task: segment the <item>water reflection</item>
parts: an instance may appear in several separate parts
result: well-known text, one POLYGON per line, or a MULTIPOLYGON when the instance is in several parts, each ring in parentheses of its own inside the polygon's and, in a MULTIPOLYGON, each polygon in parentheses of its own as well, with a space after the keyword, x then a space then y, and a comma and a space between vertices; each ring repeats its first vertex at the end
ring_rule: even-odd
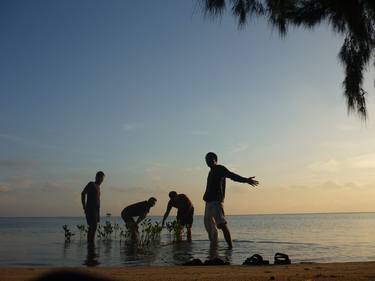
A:
POLYGON ((100 263, 98 260, 99 254, 98 256, 97 249, 94 243, 88 243, 87 246, 87 254, 86 259, 83 264, 90 267, 99 265, 100 263))
POLYGON ((66 259, 68 255, 68 251, 71 245, 71 241, 69 241, 65 240, 63 246, 63 251, 62 255, 63 259, 66 259))
POLYGON ((103 240, 105 241, 101 241, 104 247, 104 254, 105 256, 110 258, 111 257, 112 245, 112 240, 103 240))
POLYGON ((227 261, 232 262, 232 260, 233 248, 228 248, 230 247, 224 248, 218 248, 220 247, 216 244, 217 245, 210 244, 210 245, 207 258, 210 260, 217 258, 219 258, 223 260, 223 261, 227 261))
POLYGON ((65 251, 70 247, 71 243, 71 241, 65 240, 64 243, 64 251, 65 251))
POLYGON ((181 264, 192 259, 193 257, 193 249, 192 242, 186 241, 179 241, 181 242, 172 243, 172 257, 173 255, 172 263, 179 264, 181 264))
POLYGON ((179 265, 199 257, 202 261, 218 258, 224 261, 228 261, 232 263, 233 250, 222 246, 208 247, 209 243, 205 241, 198 241, 192 242, 184 241, 176 242, 174 241, 166 244, 162 243, 158 243, 147 245, 140 245, 131 241, 100 240, 93 244, 89 244, 85 241, 81 241, 77 243, 63 243, 63 255, 66 265, 74 264, 77 262, 89 267, 94 267, 101 264, 145 265, 179 265))
POLYGON ((122 243, 120 246, 120 255, 121 259, 125 265, 138 264, 136 265, 143 264, 143 265, 157 263, 157 259, 159 247, 158 245, 151 245, 146 247, 142 247, 133 241, 127 241, 129 242, 122 243))

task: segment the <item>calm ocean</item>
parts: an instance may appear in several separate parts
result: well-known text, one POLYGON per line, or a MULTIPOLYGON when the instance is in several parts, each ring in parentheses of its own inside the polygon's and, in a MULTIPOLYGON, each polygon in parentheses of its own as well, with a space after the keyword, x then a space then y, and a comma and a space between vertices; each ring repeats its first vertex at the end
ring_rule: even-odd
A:
MULTIPOLYGON (((240 264, 248 257, 256 253, 271 261, 275 252, 282 252, 288 254, 293 262, 329 262, 366 261, 375 260, 375 213, 351 213, 347 214, 311 214, 227 216, 234 241, 234 249, 228 251, 221 235, 218 252, 209 249, 209 244, 201 216, 196 216, 193 228, 193 242, 173 243, 166 230, 162 234, 161 243, 146 251, 141 251, 120 241, 118 237, 109 241, 97 241, 95 249, 88 251, 85 238, 81 239, 75 225, 85 223, 84 218, 0 218, 0 266, 83 266, 88 265, 111 266, 134 265, 170 265, 179 264, 193 258, 206 259, 211 256, 218 255, 228 260, 233 264, 240 264), (66 223, 71 229, 76 234, 70 243, 65 243, 62 227, 66 223)), ((121 223, 120 218, 114 217, 111 221, 121 223)), ((161 220, 161 217, 153 217, 152 220, 161 220)))

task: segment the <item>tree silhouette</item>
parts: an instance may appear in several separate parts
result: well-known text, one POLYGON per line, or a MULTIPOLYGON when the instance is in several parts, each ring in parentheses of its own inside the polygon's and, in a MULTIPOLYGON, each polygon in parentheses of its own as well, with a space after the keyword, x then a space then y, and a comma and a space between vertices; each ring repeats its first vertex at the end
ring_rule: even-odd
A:
POLYGON ((345 38, 339 54, 340 61, 341 61, 345 70, 345 77, 343 82, 344 94, 346 98, 348 113, 352 112, 356 113, 365 120, 367 116, 366 101, 367 92, 362 88, 364 73, 374 55, 375 45, 375 0, 200 0, 203 5, 204 12, 215 17, 220 16, 226 9, 229 4, 233 15, 238 21, 239 27, 244 26, 251 17, 260 16, 266 18, 272 26, 276 27, 282 36, 285 36, 290 26, 313 28, 324 21, 332 27, 333 31, 341 35, 345 38))

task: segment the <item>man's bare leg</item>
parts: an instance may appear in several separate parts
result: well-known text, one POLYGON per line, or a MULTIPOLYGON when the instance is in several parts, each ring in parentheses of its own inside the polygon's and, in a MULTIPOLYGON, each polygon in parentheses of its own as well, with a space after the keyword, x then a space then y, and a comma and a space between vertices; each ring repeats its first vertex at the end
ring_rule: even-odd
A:
POLYGON ((213 217, 210 216, 205 214, 204 219, 204 223, 206 230, 208 234, 209 239, 212 245, 214 245, 218 243, 218 234, 215 222, 213 218, 213 217))
POLYGON ((187 239, 190 243, 192 240, 192 233, 191 228, 189 225, 187 228, 187 239))
POLYGON ((96 230, 97 228, 97 224, 93 225, 89 225, 87 235, 87 239, 88 243, 94 243, 96 230))
POLYGON ((132 222, 131 229, 131 240, 136 241, 138 240, 138 225, 134 222, 133 224, 132 222))
POLYGON ((231 234, 229 230, 229 229, 226 224, 221 224, 223 225, 218 225, 218 229, 219 227, 222 231, 225 239, 229 247, 229 248, 233 248, 233 242, 232 244, 231 234))

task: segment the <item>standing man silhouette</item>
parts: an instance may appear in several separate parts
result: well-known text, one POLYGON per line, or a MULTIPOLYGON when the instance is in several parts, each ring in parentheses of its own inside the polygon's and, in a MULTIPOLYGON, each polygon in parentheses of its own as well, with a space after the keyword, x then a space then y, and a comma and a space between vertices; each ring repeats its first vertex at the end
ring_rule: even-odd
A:
POLYGON ((98 223, 100 219, 100 186, 104 180, 105 175, 102 171, 96 172, 95 182, 89 182, 84 189, 81 194, 81 198, 83 209, 85 213, 88 226, 87 240, 89 244, 93 244, 98 223), (87 201, 86 199, 87 196, 87 201))
POLYGON ((212 152, 208 152, 205 157, 206 163, 210 169, 207 180, 206 190, 203 199, 206 203, 205 206, 204 223, 212 246, 216 247, 218 240, 218 235, 217 228, 221 229, 225 239, 229 247, 232 248, 233 246, 230 232, 225 219, 223 202, 225 197, 225 190, 226 178, 229 178, 234 181, 245 183, 247 183, 253 186, 257 186, 258 182, 253 177, 245 178, 229 171, 226 167, 217 164, 218 158, 216 154, 212 152))

